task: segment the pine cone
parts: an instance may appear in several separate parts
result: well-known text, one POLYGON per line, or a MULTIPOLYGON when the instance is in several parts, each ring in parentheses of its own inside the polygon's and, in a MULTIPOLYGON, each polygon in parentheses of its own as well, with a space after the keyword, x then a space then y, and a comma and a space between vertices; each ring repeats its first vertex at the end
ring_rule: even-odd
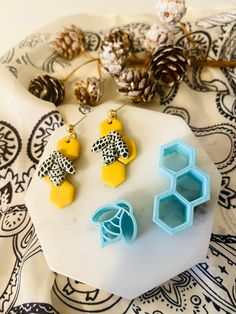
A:
POLYGON ((131 68, 129 69, 125 69, 121 74, 116 80, 117 81, 118 91, 126 95, 135 103, 144 103, 153 101, 154 97, 155 97, 157 85, 150 71, 148 71, 144 68, 131 68))
POLYGON ((62 103, 64 99, 65 91, 63 82, 54 77, 50 76, 46 74, 41 76, 37 75, 35 79, 31 80, 31 81, 28 88, 29 92, 41 99, 52 102, 53 103, 57 106, 61 104, 62 103))
POLYGON ((67 27, 66 27, 59 33, 55 39, 55 42, 53 43, 53 47, 59 55, 67 59, 71 60, 74 56, 78 55, 85 50, 85 45, 86 41, 84 33, 79 27, 78 29, 75 25, 71 25, 67 27))
POLYGON ((114 30, 107 34, 102 41, 100 50, 99 55, 103 66, 110 74, 115 76, 119 74, 123 69, 125 65, 125 62, 132 50, 132 39, 130 35, 120 29, 114 30))
POLYGON ((173 37, 172 33, 168 30, 168 28, 163 25, 157 26, 159 25, 153 24, 147 32, 146 31, 144 42, 144 47, 147 52, 151 55, 155 52, 155 50, 159 48, 162 45, 168 45, 173 43, 173 37))
POLYGON ((170 25, 173 25, 179 22, 185 14, 186 12, 185 0, 157 0, 156 7, 156 13, 159 17, 161 21, 170 25))
POLYGON ((74 85, 74 92, 81 105, 88 105, 92 106, 97 105, 103 94, 104 87, 103 80, 99 79, 95 77, 88 77, 86 81, 82 80, 78 80, 74 85))
POLYGON ((178 82, 182 80, 185 73, 187 69, 188 61, 184 53, 184 48, 170 45, 160 47, 154 54, 153 54, 150 67, 154 77, 160 84, 165 85, 171 86, 178 82))

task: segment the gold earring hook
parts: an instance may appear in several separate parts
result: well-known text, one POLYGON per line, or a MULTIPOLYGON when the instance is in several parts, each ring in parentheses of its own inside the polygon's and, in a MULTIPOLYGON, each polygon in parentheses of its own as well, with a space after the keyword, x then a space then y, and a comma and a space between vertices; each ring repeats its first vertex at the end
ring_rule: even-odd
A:
POLYGON ((116 109, 112 109, 108 110, 107 114, 108 116, 108 123, 111 124, 114 119, 117 119, 117 111, 121 109, 126 105, 130 103, 128 102, 121 105, 121 106, 116 109))
POLYGON ((66 126, 66 130, 69 134, 68 138, 67 139, 68 144, 72 138, 77 138, 77 133, 75 131, 75 127, 83 120, 88 116, 86 114, 84 117, 79 120, 79 121, 74 124, 67 124, 66 126))
POLYGON ((117 111, 113 109, 109 109, 111 110, 108 110, 107 114, 108 116, 108 123, 111 124, 113 120, 117 118, 117 111))

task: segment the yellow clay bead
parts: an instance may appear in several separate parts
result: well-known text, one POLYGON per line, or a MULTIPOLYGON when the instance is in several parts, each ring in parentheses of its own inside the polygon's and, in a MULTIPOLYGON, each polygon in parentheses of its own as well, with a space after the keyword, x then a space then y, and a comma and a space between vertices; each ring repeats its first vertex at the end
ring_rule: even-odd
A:
POLYGON ((67 136, 57 142, 57 150, 63 154, 63 155, 71 160, 74 160, 78 158, 79 157, 80 149, 80 144, 78 140, 72 137, 68 143, 68 136, 67 136))
POLYGON ((119 161, 126 165, 130 163, 132 161, 137 157, 137 153, 136 144, 133 140, 128 138, 124 136, 122 138, 128 146, 129 156, 127 159, 122 157, 119 157, 118 161, 119 161))
POLYGON ((126 177, 126 172, 125 165, 122 163, 118 161, 115 161, 115 162, 109 165, 106 165, 102 166, 102 179, 103 183, 114 188, 116 187, 125 181, 126 177))
POLYGON ((57 186, 53 184, 51 184, 50 195, 50 201, 59 208, 62 208, 67 206, 73 202, 75 194, 75 189, 73 185, 72 184, 65 180, 60 186, 57 186))
POLYGON ((123 135, 123 127, 121 121, 117 119, 113 119, 112 121, 113 122, 109 124, 109 119, 105 119, 100 125, 100 136, 106 136, 109 132, 114 131, 116 131, 120 133, 120 135, 123 135))

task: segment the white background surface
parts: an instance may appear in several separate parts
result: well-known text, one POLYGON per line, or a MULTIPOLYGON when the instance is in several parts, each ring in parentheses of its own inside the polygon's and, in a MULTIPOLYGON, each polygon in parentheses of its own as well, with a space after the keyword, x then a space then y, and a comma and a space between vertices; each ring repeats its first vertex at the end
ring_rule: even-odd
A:
MULTIPOLYGON (((37 30, 50 22, 63 16, 74 15, 81 13, 94 13, 98 14, 119 13, 154 13, 156 0, 121 0, 117 1, 111 0, 59 0, 30 0, 0 0, 0 54, 2 54, 17 43, 26 36, 37 30)), ((225 11, 236 6, 236 0, 186 0, 186 4, 188 8, 186 19, 199 16, 204 16, 213 14, 217 12, 225 11)))
MULTIPOLYGON (((126 106, 120 111, 118 116, 124 126, 125 135, 135 141, 137 146, 138 158, 132 161, 126 168, 127 179, 115 190, 101 183, 101 154, 91 154, 91 147, 98 135, 98 125, 105 119, 107 110, 111 108, 116 109, 117 105, 112 102, 100 106, 78 125, 76 130, 82 149, 77 165, 77 173, 69 180, 76 186, 77 196, 72 204, 61 211, 49 202, 49 185, 37 176, 37 169, 26 195, 26 204, 31 216, 48 264, 51 270, 77 280, 128 299, 132 299, 173 277, 204 259, 207 251, 219 192, 221 184, 221 177, 215 166, 201 147, 198 141, 187 125, 181 118, 131 106, 126 106), (196 165, 211 176, 211 199, 195 212, 193 226, 177 234, 173 237, 152 223, 153 201, 155 195, 166 190, 169 186, 170 182, 157 168, 160 145, 170 142, 178 138, 196 149, 196 165), (120 241, 101 249, 100 245, 98 227, 90 223, 90 218, 95 210, 104 205, 113 203, 119 200, 128 200, 133 206, 135 216, 137 220, 137 240, 130 246, 120 241), (175 262, 173 266, 173 255, 175 262), (139 282, 138 286, 133 284, 139 282)), ((63 127, 54 132, 50 138, 41 160, 46 160, 55 147, 55 143, 66 135, 63 127)), ((76 114, 76 104, 73 111, 69 110, 70 118, 71 122, 76 114)), ((31 96, 27 95, 30 105, 34 105, 31 96)), ((3 82, 0 86, 6 86, 3 82)))

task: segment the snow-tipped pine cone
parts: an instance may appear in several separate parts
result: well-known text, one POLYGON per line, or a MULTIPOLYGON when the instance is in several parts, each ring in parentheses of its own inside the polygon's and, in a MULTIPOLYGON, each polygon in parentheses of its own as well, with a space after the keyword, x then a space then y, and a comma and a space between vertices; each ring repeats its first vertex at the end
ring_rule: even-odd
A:
POLYGON ((74 87, 73 85, 75 95, 81 105, 86 105, 93 106, 98 104, 103 94, 104 89, 104 85, 103 80, 95 77, 90 77, 86 79, 88 80, 79 80, 75 82, 74 87))
POLYGON ((133 45, 132 44, 132 39, 130 35, 119 28, 118 30, 114 30, 107 34, 103 39, 101 45, 99 54, 102 64, 104 68, 109 74, 113 76, 117 76, 124 68, 127 57, 131 54, 133 45))
POLYGON ((185 0, 157 0, 156 7, 156 13, 162 22, 171 25, 173 25, 179 22, 185 14, 186 12, 185 0))
POLYGON ((55 39, 55 41, 52 45, 53 49, 54 48, 58 55, 70 60, 81 53, 84 52, 86 43, 85 35, 83 31, 79 28, 72 24, 73 25, 67 26, 69 27, 64 27, 64 29, 59 32, 55 39))
POLYGON ((173 37, 172 33, 168 30, 168 28, 163 25, 161 25, 153 24, 147 32, 146 31, 144 42, 144 47, 148 54, 152 55, 161 45, 168 45, 173 43, 173 37))
POLYGON ((117 87, 119 92, 127 96, 135 103, 145 103, 153 101, 155 97, 157 89, 157 83, 153 77, 151 72, 144 68, 140 68, 128 68, 123 71, 120 76, 116 78, 117 87))

